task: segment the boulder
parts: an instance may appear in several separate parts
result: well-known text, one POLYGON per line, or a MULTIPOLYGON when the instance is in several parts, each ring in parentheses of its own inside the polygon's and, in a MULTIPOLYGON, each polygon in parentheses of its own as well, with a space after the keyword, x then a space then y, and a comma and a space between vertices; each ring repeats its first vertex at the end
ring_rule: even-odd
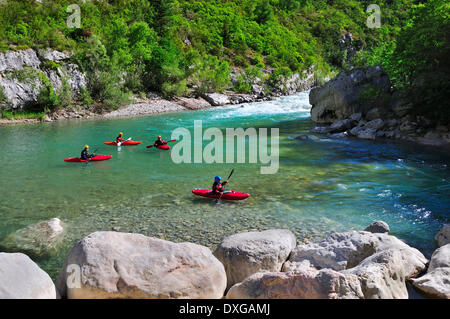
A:
POLYGON ((227 276, 227 286, 230 287, 236 283, 243 281, 246 277, 258 272, 276 272, 281 270, 283 264, 289 256, 289 255, 296 245, 296 237, 291 231, 282 229, 274 229, 260 232, 249 232, 236 234, 225 238, 214 251, 214 255, 223 263, 227 276))
POLYGON ((308 260, 312 266, 318 269, 329 268, 339 271, 355 267, 365 259, 379 252, 390 249, 395 249, 405 252, 407 262, 403 263, 405 274, 405 278, 411 278, 424 270, 426 266, 427 260, 418 250, 407 245, 407 244, 393 236, 386 234, 376 233, 372 233, 364 231, 351 231, 342 233, 335 233, 318 243, 313 243, 298 245, 292 252, 289 258, 290 265, 295 268, 295 263, 302 262, 308 260))
POLYGON ((360 281, 365 300, 366 299, 408 299, 408 293, 406 285, 405 263, 409 262, 406 250, 388 249, 375 254, 365 259, 355 267, 347 270, 343 270, 342 273, 356 275, 360 281))
POLYGON ((242 282, 235 285, 228 291, 226 298, 229 299, 362 299, 364 296, 357 276, 349 274, 343 274, 330 269, 316 270, 304 270, 296 272, 290 272, 286 273, 280 272, 258 273, 249 277, 242 282))
POLYGON ((328 131, 331 133, 340 133, 346 131, 346 130, 351 128, 351 120, 347 119, 343 120, 340 120, 336 121, 330 126, 328 131))
POLYGON ((61 61, 69 59, 69 56, 60 51, 54 50, 50 48, 45 49, 47 50, 40 50, 39 53, 44 59, 49 60, 55 62, 61 62, 61 61))
MULTIPOLYGON (((390 94, 391 86, 388 75, 378 66, 361 69, 356 69, 340 73, 337 77, 321 86, 310 90, 309 101, 312 106, 311 111, 311 119, 317 123, 331 123, 337 120, 343 120, 355 113, 361 113, 364 117, 373 106, 362 99, 362 95, 366 90, 367 87, 372 87, 386 94, 390 94)), ((382 113, 381 108, 389 106, 378 105, 379 112, 382 113)))
POLYGON ((384 122, 383 120, 378 118, 379 119, 375 119, 368 122, 364 125, 364 128, 368 129, 372 129, 376 131, 384 127, 384 122))
POLYGON ((446 245, 450 243, 450 224, 444 224, 444 225, 440 231, 435 237, 435 241, 438 247, 440 247, 446 245))
POLYGON ((53 219, 30 225, 15 232, 7 236, 1 243, 1 247, 7 251, 14 252, 23 252, 37 258, 44 257, 48 257, 57 253, 62 242, 64 231, 61 220, 57 218, 53 218, 53 219))
POLYGON ((356 135, 357 137, 363 139, 375 140, 376 139, 376 135, 377 131, 375 129, 365 128, 360 130, 356 133, 356 135))
POLYGON ((434 297, 450 299, 450 243, 437 249, 433 254, 426 274, 423 276, 412 280, 415 287, 425 293, 434 297))
POLYGON ((205 93, 202 97, 207 101, 213 106, 221 106, 225 105, 230 104, 230 100, 228 96, 223 94, 215 93, 205 93))
POLYGON ((95 232, 80 240, 71 251, 64 264, 57 280, 57 285, 62 295, 72 299, 91 298, 222 298, 226 286, 226 274, 223 266, 212 254, 209 248, 188 242, 180 243, 175 243, 138 234, 113 232, 95 232))
POLYGON ((27 255, 20 253, 0 253, 0 299, 56 299, 58 295, 55 287, 49 275, 30 259, 27 255))
POLYGON ((390 229, 388 224, 383 221, 375 221, 365 229, 363 230, 365 231, 373 233, 389 233, 390 229))

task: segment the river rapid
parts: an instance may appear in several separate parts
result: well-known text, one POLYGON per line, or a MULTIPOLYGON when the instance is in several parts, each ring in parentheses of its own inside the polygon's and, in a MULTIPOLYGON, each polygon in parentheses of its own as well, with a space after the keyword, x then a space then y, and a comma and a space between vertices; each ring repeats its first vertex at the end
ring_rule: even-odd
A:
POLYGON ((275 228, 287 228, 294 232, 299 242, 317 241, 336 231, 361 230, 375 220, 384 220, 390 225, 392 234, 420 250, 429 258, 435 248, 433 238, 445 222, 449 223, 450 201, 450 156, 439 149, 385 140, 366 141, 353 138, 333 139, 308 133, 312 124, 309 113, 308 91, 271 101, 144 117, 100 120, 74 120, 0 127, 0 139, 3 149, 0 155, 0 238, 23 227, 55 217, 62 219, 66 229, 63 244, 59 255, 36 262, 55 279, 70 249, 82 237, 94 231, 113 230, 138 233, 178 242, 189 241, 215 248, 223 237, 239 232, 275 228), (202 120, 203 129, 215 127, 225 132, 225 128, 279 128, 279 171, 275 174, 260 174, 261 163, 173 163, 170 152, 144 148, 160 134, 168 141, 174 129, 182 127, 193 133, 194 120, 202 120), (209 188, 215 175, 227 176, 232 168, 236 169, 228 187, 235 190, 250 193, 251 197, 244 201, 216 203, 212 200, 196 197, 191 194, 192 188, 209 188), (92 151, 98 147, 98 153, 114 155, 110 161, 85 163, 66 163, 62 159, 79 155, 84 144, 89 144, 92 151), (143 141, 142 145, 116 148, 102 143, 114 139, 120 130, 135 140, 143 141), (307 140, 293 139, 302 134, 310 136, 307 140))

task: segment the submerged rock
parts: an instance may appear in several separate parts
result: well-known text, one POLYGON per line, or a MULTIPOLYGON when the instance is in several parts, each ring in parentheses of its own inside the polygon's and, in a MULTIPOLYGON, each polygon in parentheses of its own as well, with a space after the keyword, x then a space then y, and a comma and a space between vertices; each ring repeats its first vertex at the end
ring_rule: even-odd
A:
POLYGON ((57 253, 62 242, 64 230, 61 220, 57 218, 53 218, 53 219, 28 226, 9 235, 2 241, 1 246, 7 251, 14 252, 21 251, 37 258, 44 257, 48 257, 57 253))
POLYGON ((442 298, 450 299, 450 243, 437 249, 433 254, 426 274, 419 278, 412 280, 414 286, 425 293, 435 297, 442 298))
POLYGON ((57 299, 57 291, 49 275, 45 272, 27 256, 21 253, 0 253, 0 299, 57 299))
POLYGON ((247 277, 258 272, 273 272, 280 271, 284 262, 285 262, 292 250, 296 245, 296 237, 291 231, 283 229, 274 229, 260 232, 250 232, 235 234, 224 239, 214 252, 214 255, 223 263, 227 276, 227 286, 230 287, 236 283, 241 282, 247 277))
POLYGON ((85 237, 76 244, 70 253, 63 266, 57 281, 57 286, 62 296, 66 296, 71 299, 94 298, 222 298, 226 286, 226 274, 223 266, 212 254, 209 248, 188 242, 180 243, 175 243, 138 234, 111 232, 96 232, 85 237), (72 271, 78 272, 79 277, 74 278, 72 271))
POLYGON ((388 224, 383 221, 375 221, 365 229, 363 230, 373 233, 389 233, 390 229, 388 224))
POLYGON ((435 241, 439 248, 440 247, 446 245, 450 243, 450 224, 445 224, 440 231, 435 237, 435 241))
POLYGON ((304 269, 300 271, 286 273, 280 272, 258 273, 249 277, 244 281, 233 286, 227 294, 226 299, 361 299, 364 297, 357 276, 339 273, 330 269, 316 270, 308 270, 304 269))

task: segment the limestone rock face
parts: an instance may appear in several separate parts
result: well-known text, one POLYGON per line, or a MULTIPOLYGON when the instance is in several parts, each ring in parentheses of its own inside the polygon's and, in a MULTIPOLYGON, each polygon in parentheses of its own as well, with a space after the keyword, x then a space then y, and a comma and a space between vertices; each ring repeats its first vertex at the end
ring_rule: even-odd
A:
POLYGON ((9 235, 2 241, 1 245, 5 250, 13 252, 20 251, 36 257, 48 257, 57 253, 60 245, 62 242, 64 229, 61 220, 57 218, 53 218, 53 219, 28 226, 9 235))
POLYGON ((175 243, 138 234, 111 232, 95 232, 84 238, 75 245, 64 264, 58 278, 57 285, 62 296, 66 296, 71 299, 88 298, 222 298, 226 286, 226 274, 223 266, 212 254, 209 248, 191 243, 175 243))
POLYGON ((22 70, 26 66, 35 68, 39 68, 41 62, 38 57, 35 51, 31 49, 15 51, 8 51, 4 53, 0 53, 0 72, 19 70, 22 70))
POLYGON ((357 276, 339 273, 330 269, 316 270, 308 270, 304 269, 297 272, 290 272, 286 273, 282 272, 257 273, 249 277, 241 283, 234 285, 228 292, 226 298, 229 299, 361 299, 364 297, 357 276))
POLYGON ((296 245, 296 240, 295 236, 291 231, 282 229, 275 229, 258 232, 250 232, 235 234, 224 239, 214 252, 214 254, 224 265, 227 276, 227 281, 228 287, 240 282, 252 274, 259 272, 276 272, 281 270, 283 264, 289 256, 289 255, 296 245))
POLYGON ((376 66, 363 69, 357 69, 347 72, 343 72, 334 79, 319 87, 312 89, 309 96, 312 107, 311 112, 311 118, 314 122, 321 123, 331 123, 337 120, 342 120, 348 118, 354 113, 361 113, 364 117, 372 107, 361 101, 362 94, 368 87, 372 87, 385 93, 390 93, 391 85, 388 76, 380 67, 376 66))
POLYGON ((342 233, 335 233, 318 243, 314 243, 299 245, 293 250, 289 258, 291 264, 308 260, 312 266, 318 269, 327 268, 339 271, 355 267, 365 259, 381 251, 391 249, 404 250, 408 260, 403 265, 405 269, 405 277, 410 278, 424 270, 427 260, 418 250, 409 246, 395 237, 387 234, 373 233, 362 231, 350 231, 342 233))
POLYGON ((373 233, 389 233, 390 229, 388 224, 383 221, 375 221, 364 230, 373 233))
POLYGON ((432 296, 439 298, 443 298, 450 299, 450 243, 439 248, 433 253, 427 272, 424 276, 412 280, 415 287, 424 292, 432 296))
POLYGON ((438 234, 435 237, 436 244, 440 247, 446 245, 450 243, 450 224, 445 224, 438 234))
POLYGON ((0 299, 57 299, 57 291, 49 275, 45 272, 27 256, 21 253, 0 253, 0 299))

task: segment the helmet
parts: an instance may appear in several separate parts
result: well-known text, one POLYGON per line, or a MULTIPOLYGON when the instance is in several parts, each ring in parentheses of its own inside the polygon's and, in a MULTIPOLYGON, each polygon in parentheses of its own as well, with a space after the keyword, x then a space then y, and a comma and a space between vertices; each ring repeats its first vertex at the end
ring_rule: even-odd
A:
POLYGON ((161 138, 161 136, 158 136, 158 138, 161 138))
POLYGON ((119 132, 119 135, 123 135, 123 133, 121 132, 119 132))
POLYGON ((219 182, 221 179, 221 177, 219 176, 215 176, 215 182, 219 182))
POLYGON ((84 145, 84 148, 89 148, 89 145, 84 145))

